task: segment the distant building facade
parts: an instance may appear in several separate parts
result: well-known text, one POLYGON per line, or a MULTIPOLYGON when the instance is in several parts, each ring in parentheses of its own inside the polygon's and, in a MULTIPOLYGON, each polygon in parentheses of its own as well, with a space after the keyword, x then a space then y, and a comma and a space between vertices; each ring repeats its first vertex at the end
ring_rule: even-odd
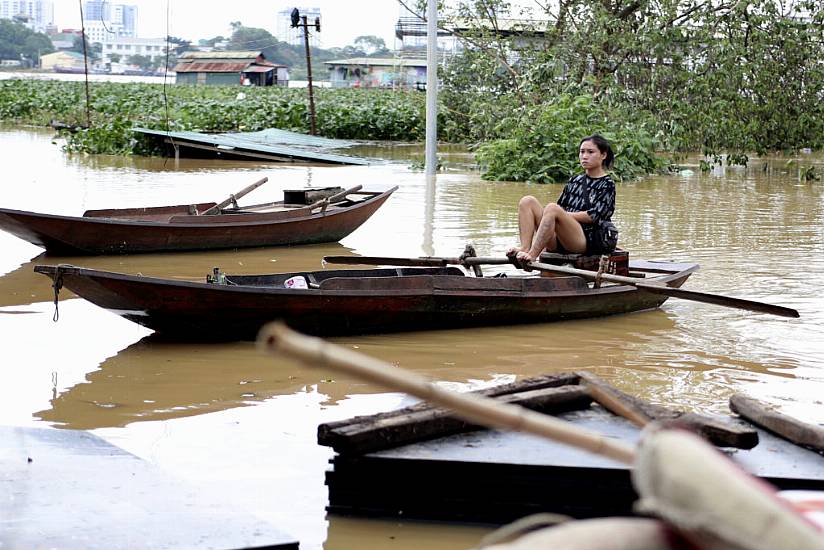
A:
POLYGON ((427 63, 425 59, 413 58, 373 58, 361 57, 329 61, 325 62, 329 72, 330 85, 334 88, 349 87, 411 88, 424 88, 426 83, 427 63))
POLYGON ((5 19, 14 19, 19 21, 32 30, 38 32, 45 32, 50 28, 54 26, 54 5, 52 0, 0 0, 0 18, 5 19))
POLYGON ((178 62, 174 69, 176 73, 176 84, 228 85, 288 86, 289 75, 287 67, 269 62, 260 51, 229 51, 195 52, 184 52, 178 58, 178 62))
POLYGON ((101 62, 105 64, 116 63, 128 63, 129 56, 138 55, 148 57, 158 64, 162 66, 165 61, 166 53, 166 41, 162 38, 111 37, 106 41, 101 43, 102 48, 101 55, 101 62), (112 55, 116 55, 117 61, 113 61, 112 55))
POLYGON ((52 34, 50 37, 52 44, 56 50, 69 50, 73 48, 76 39, 79 39, 82 34, 79 30, 64 29, 62 32, 52 34))
POLYGON ((86 65, 83 55, 76 52, 62 51, 51 53, 40 56, 40 68, 48 70, 56 70, 63 69, 70 70, 72 69, 80 71, 84 70, 86 65))
POLYGON ((87 0, 84 5, 84 24, 86 33, 90 41, 103 43, 113 38, 128 37, 137 37, 137 7, 132 5, 114 4, 108 1, 98 0, 87 0))
MULTIPOLYGON (((304 31, 303 27, 291 28, 291 18, 292 8, 288 8, 277 12, 277 17, 276 24, 277 34, 276 38, 289 44, 293 45, 304 46, 304 31)), ((301 17, 306 15, 308 24, 313 25, 316 17, 321 20, 321 29, 322 25, 321 9, 317 7, 313 7, 297 6, 301 17)), ((312 26, 309 33, 309 43, 311 47, 321 47, 322 43, 320 33, 316 32, 312 26)))

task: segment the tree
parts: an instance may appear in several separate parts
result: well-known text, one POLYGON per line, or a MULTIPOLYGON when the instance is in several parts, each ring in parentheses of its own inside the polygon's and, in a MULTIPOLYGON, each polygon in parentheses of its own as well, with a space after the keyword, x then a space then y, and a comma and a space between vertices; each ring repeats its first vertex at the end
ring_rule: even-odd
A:
POLYGON ((372 56, 385 55, 389 53, 384 40, 382 38, 372 35, 365 35, 356 37, 353 44, 368 55, 372 56))
MULTIPOLYGON (((623 116, 647 119, 658 139, 658 145, 673 150, 698 150, 709 154, 727 152, 734 159, 746 162, 745 152, 806 147, 824 148, 824 107, 820 84, 824 79, 824 64, 820 63, 824 46, 824 5, 814 0, 749 0, 745 2, 707 2, 703 0, 562 0, 540 4, 544 11, 515 29, 501 27, 509 3, 499 0, 462 0, 457 12, 472 28, 460 36, 468 47, 444 72, 445 107, 464 114, 467 124, 454 129, 461 133, 480 128, 504 138, 505 132, 528 121, 516 119, 529 111, 513 109, 501 120, 499 104, 539 105, 563 93, 592 96, 603 118, 623 116)), ((442 24, 449 30, 449 19, 442 24)))
POLYGON ((82 38, 79 36, 75 36, 73 40, 73 45, 69 51, 73 51, 81 54, 85 54, 91 60, 95 61, 100 58, 102 51, 102 44, 98 43, 90 43, 86 37, 82 38), (84 38, 86 47, 84 53, 84 38))
POLYGON ((20 60, 31 65, 38 65, 40 56, 55 51, 50 39, 42 33, 35 33, 21 23, 7 19, 0 19, 0 59, 20 60))
POLYGON ((190 41, 180 38, 173 36, 168 36, 167 41, 169 44, 170 54, 176 57, 187 51, 192 50, 192 46, 190 41))
POLYGON ((127 63, 138 67, 144 70, 148 70, 156 68, 156 64, 152 57, 138 54, 133 54, 135 55, 130 55, 127 59, 127 63))
POLYGON ((199 45, 204 46, 211 47, 215 47, 217 43, 223 42, 227 39, 221 35, 208 39, 201 39, 198 41, 199 45))

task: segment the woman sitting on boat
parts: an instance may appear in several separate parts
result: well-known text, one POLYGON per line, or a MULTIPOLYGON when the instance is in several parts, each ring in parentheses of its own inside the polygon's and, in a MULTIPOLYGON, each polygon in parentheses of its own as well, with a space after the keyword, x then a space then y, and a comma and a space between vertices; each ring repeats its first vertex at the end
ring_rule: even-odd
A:
POLYGON ((608 141, 597 133, 582 139, 579 145, 579 161, 585 173, 571 178, 564 188, 557 202, 544 206, 533 196, 523 196, 518 205, 519 232, 521 245, 510 249, 506 255, 514 256, 521 262, 536 260, 543 251, 563 253, 578 253, 591 255, 611 253, 617 242, 617 230, 610 220, 615 208, 615 184, 606 171, 612 166, 614 154, 608 141))

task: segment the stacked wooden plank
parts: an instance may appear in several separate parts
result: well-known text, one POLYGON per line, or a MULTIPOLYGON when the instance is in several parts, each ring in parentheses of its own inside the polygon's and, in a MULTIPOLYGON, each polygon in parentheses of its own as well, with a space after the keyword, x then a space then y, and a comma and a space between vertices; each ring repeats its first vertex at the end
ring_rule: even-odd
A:
MULTIPOLYGON (((337 451, 326 479, 329 490, 329 511, 346 515, 492 523, 501 524, 535 512, 556 512, 580 518, 631 515, 636 497, 626 465, 549 441, 518 433, 483 430, 454 418, 444 411, 421 404, 406 409, 319 426, 319 442, 337 451)), ((672 424, 694 431, 717 445, 747 471, 782 489, 824 490, 824 459, 821 455, 738 418, 703 416, 644 403, 612 388, 591 375, 567 374, 541 377, 482 391, 486 395, 545 412, 630 444, 638 442, 641 424, 651 421, 672 424), (620 416, 593 402, 593 397, 627 416, 620 416)), ((804 446, 816 441, 807 434, 804 446)))

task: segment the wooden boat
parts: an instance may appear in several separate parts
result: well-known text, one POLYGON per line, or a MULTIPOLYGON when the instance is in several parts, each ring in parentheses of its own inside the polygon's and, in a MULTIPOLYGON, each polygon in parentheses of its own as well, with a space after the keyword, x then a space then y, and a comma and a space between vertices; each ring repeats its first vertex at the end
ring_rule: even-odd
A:
MULTIPOLYGON (((285 191, 283 201, 240 207, 236 201, 241 192, 220 204, 210 203, 187 205, 85 211, 82 217, 45 214, 0 208, 0 228, 47 250, 48 254, 65 255, 140 253, 306 244, 339 241, 363 224, 389 197, 398 187, 392 187, 384 190, 366 191, 359 186, 345 192, 342 188, 285 191)), ((264 179, 247 189, 262 183, 264 179)))
MULTIPOLYGON (((282 318, 294 329, 317 335, 341 335, 536 323, 610 315, 657 308, 669 297, 624 284, 606 284, 596 288, 578 276, 544 277, 487 277, 467 276, 459 267, 353 269, 254 275, 224 275, 218 271, 205 282, 191 282, 102 271, 67 265, 37 265, 34 270, 52 278, 57 289, 64 287, 95 304, 171 338, 191 340, 214 339, 254 339, 263 323, 282 318)), ((697 268, 697 264, 664 262, 630 261, 630 271, 639 279, 679 288, 697 268)))

